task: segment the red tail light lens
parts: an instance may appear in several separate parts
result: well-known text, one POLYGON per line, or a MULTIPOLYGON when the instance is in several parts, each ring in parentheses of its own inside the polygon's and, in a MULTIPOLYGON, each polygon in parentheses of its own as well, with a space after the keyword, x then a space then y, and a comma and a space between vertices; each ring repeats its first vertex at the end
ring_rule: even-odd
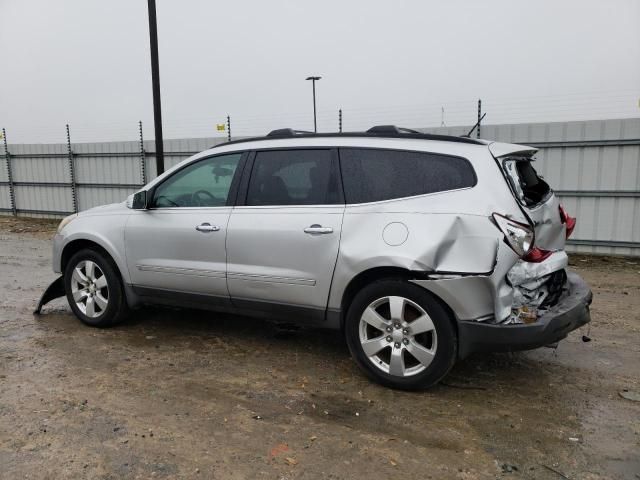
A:
POLYGON ((573 232, 575 228, 576 222, 576 218, 569 216, 564 209, 562 205, 560 205, 559 210, 561 222, 566 225, 566 238, 569 238, 573 232))
POLYGON ((537 247, 533 247, 522 259, 525 261, 533 263, 540 263, 542 262, 551 256, 553 252, 546 250, 541 249, 537 247))

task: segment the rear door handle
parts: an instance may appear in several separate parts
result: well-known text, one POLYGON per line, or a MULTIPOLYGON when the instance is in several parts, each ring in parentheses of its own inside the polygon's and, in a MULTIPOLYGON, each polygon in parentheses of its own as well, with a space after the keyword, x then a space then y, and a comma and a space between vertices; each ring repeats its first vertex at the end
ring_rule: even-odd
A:
POLYGON ((333 233, 333 228, 329 227, 322 227, 322 226, 318 224, 314 224, 304 229, 304 232, 308 234, 329 234, 333 233))
POLYGON ((209 223, 205 222, 195 227, 196 230, 202 232, 213 232, 221 230, 218 226, 212 225, 209 223))

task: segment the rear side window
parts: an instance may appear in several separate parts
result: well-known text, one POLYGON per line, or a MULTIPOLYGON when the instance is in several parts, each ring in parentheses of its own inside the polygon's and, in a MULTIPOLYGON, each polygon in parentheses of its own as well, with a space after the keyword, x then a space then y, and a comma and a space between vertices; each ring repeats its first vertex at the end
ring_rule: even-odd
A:
POLYGON ((464 158, 431 153, 376 149, 340 148, 340 161, 347 204, 362 203, 401 198, 474 186, 476 182, 475 173, 469 161, 464 158))
POLYGON ((520 202, 527 206, 533 206, 539 204, 547 198, 551 191, 549 186, 537 173, 530 160, 531 159, 513 158, 507 158, 503 164, 509 180, 520 202))
POLYGON ((287 205, 318 205, 338 203, 339 199, 337 176, 332 154, 330 150, 280 150, 278 151, 258 151, 256 155, 248 189, 246 204, 252 206, 287 205))

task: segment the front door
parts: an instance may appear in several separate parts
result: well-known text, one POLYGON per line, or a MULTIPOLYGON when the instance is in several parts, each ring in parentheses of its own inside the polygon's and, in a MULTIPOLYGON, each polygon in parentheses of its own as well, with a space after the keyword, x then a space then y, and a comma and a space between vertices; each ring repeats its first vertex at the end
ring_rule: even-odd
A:
POLYGON ((253 158, 250 178, 238 206, 233 209, 229 223, 227 240, 228 270, 227 283, 233 304, 239 307, 277 312, 278 308, 301 307, 322 317, 326 308, 333 273, 337 258, 344 208, 338 177, 337 157, 332 149, 259 150, 253 158))
POLYGON ((228 291, 226 285, 226 258, 225 239, 232 206, 232 187, 242 156, 241 152, 206 158, 190 164, 172 175, 155 188, 149 210, 134 210, 127 223, 125 231, 126 254, 128 267, 133 285, 140 294, 154 295, 166 291, 167 296, 178 291, 188 294, 202 294, 228 301, 228 291))

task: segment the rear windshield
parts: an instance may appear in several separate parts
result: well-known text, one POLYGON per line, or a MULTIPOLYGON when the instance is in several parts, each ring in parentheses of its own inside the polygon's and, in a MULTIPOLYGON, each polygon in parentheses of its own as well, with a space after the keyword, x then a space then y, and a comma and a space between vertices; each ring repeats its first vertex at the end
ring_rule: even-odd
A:
POLYGON ((502 162, 508 178, 517 197, 520 202, 527 206, 534 206, 546 200, 551 192, 549 185, 538 175, 529 158, 508 158, 502 162))

